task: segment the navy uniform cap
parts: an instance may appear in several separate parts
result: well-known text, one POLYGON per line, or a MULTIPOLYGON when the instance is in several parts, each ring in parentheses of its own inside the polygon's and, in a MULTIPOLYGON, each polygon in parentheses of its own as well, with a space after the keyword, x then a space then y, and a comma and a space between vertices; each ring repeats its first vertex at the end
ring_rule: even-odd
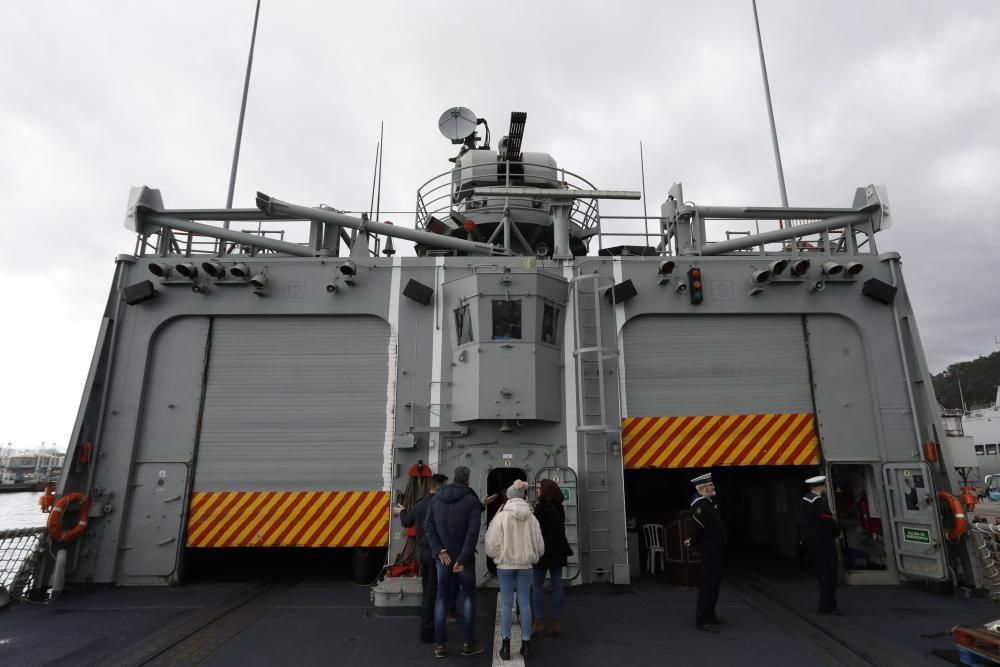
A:
POLYGON ((711 473, 707 473, 690 480, 692 484, 696 486, 706 484, 712 482, 712 477, 711 473))
POLYGON ((815 486, 824 484, 826 480, 826 476, 813 476, 805 480, 806 485, 815 486))

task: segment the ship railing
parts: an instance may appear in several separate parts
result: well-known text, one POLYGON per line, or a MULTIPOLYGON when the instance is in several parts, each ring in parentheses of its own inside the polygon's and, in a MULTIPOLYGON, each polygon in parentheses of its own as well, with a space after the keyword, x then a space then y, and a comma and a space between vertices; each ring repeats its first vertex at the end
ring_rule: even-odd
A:
MULTIPOLYGON (((274 252, 253 245, 230 242, 211 237, 178 230, 172 230, 167 234, 154 233, 138 236, 136 246, 136 256, 156 255, 161 256, 171 255, 194 256, 227 255, 255 256, 274 252)), ((283 241, 286 240, 286 229, 273 229, 233 227, 233 230, 263 238, 269 238, 283 241)), ((308 240, 295 244, 308 246, 308 240)))
MULTIPOLYGON (((442 229, 435 228, 435 220, 447 227, 455 228, 461 225, 469 214, 499 220, 505 211, 509 210, 513 221, 517 224, 520 215, 537 216, 538 210, 547 210, 548 203, 523 197, 492 197, 484 199, 472 196, 476 186, 521 187, 527 185, 533 187, 557 189, 594 190, 598 188, 578 174, 549 164, 504 161, 498 162, 496 172, 484 173, 488 168, 481 164, 458 167, 434 176, 417 189, 415 225, 416 229, 441 233, 442 229)), ((587 238, 600 233, 600 214, 598 200, 591 198, 574 199, 569 216, 571 226, 575 227, 577 236, 587 238)))
POLYGON ((606 213, 602 215, 603 226, 598 237, 598 254, 610 254, 603 252, 610 248, 621 248, 621 255, 638 255, 642 256, 657 255, 669 255, 673 253, 670 244, 663 245, 660 230, 661 223, 659 217, 635 215, 610 215, 606 213))
MULTIPOLYGON (((0 530, 0 598, 8 596, 11 601, 19 601, 25 599, 36 586, 36 574, 40 560, 46 548, 48 539, 47 529, 43 527, 0 530)), ((5 603, 0 599, 0 609, 5 603)))
MULTIPOLYGON (((166 211, 171 215, 190 221, 210 224, 224 222, 231 216, 229 229, 247 235, 269 240, 279 241, 306 248, 313 247, 310 221, 289 217, 268 216, 255 209, 207 209, 166 211), (288 228, 277 228, 278 224, 291 223, 288 228)), ((235 256, 248 257, 264 255, 279 255, 283 253, 256 245, 251 241, 243 243, 223 240, 218 238, 177 229, 154 228, 146 233, 138 235, 134 255, 139 256, 235 256)), ((367 239, 370 253, 377 256, 383 245, 383 238, 372 233, 367 239)), ((346 214, 368 216, 368 212, 356 211, 341 211, 346 214)), ((341 238, 352 239, 351 235, 342 230, 341 238)))
MULTIPOLYGON (((619 248, 624 255, 670 255, 675 254, 670 234, 661 231, 663 220, 658 216, 632 215, 611 215, 606 212, 600 217, 603 223, 599 236, 599 251, 614 247, 619 248)), ((739 256, 805 254, 812 256, 822 256, 846 254, 875 254, 875 247, 870 236, 859 239, 855 248, 850 247, 848 232, 842 227, 818 233, 804 234, 793 239, 760 244, 747 248, 732 251, 724 254, 739 256)), ((786 220, 736 219, 706 219, 707 248, 714 241, 746 238, 775 230, 792 229, 821 219, 786 220)))
MULTIPOLYGON (((792 239, 759 244, 752 247, 727 253, 738 255, 764 255, 789 253, 827 256, 849 254, 877 254, 873 234, 868 234, 861 230, 855 230, 852 235, 852 228, 837 227, 816 233, 804 233, 792 239)), ((728 240, 742 236, 749 237, 776 230, 791 230, 812 223, 821 222, 821 218, 783 220, 757 219, 743 220, 720 218, 708 220, 714 229, 706 229, 706 237, 709 245, 715 240, 728 240), (716 229, 724 225, 728 227, 720 232, 716 229)))
POLYGON ((988 523, 984 520, 974 520, 970 525, 970 537, 973 541, 975 550, 984 579, 985 586, 990 592, 990 598, 995 601, 1000 601, 1000 525, 988 523))

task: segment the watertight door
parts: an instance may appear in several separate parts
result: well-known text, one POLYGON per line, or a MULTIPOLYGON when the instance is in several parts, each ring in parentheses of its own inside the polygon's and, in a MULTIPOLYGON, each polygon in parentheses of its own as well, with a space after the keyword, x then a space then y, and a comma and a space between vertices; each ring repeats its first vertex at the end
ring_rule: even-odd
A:
POLYGON ((122 574, 137 584, 137 577, 147 584, 163 584, 176 582, 186 493, 189 467, 184 463, 168 462, 143 462, 136 464, 134 480, 131 486, 129 528, 122 550, 122 574))
POLYGON ((903 577, 916 579, 943 580, 947 578, 946 555, 939 521, 935 490, 929 467, 923 463, 888 463, 883 466, 883 473, 890 517, 890 532, 892 536, 896 564, 903 577))

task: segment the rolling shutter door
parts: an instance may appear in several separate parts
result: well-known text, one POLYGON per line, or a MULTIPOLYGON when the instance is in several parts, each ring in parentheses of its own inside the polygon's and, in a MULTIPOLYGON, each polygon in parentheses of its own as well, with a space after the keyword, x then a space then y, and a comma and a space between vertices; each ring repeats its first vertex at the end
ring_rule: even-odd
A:
POLYGON ((386 401, 388 324, 374 317, 334 317, 216 318, 213 323, 211 349, 194 483, 196 491, 283 491, 382 489, 383 444, 386 425, 386 401))
POLYGON ((804 335, 800 316, 656 316, 631 319, 624 328, 625 406, 627 416, 623 420, 623 449, 626 468, 702 467, 716 465, 801 465, 818 463, 819 451, 804 335))

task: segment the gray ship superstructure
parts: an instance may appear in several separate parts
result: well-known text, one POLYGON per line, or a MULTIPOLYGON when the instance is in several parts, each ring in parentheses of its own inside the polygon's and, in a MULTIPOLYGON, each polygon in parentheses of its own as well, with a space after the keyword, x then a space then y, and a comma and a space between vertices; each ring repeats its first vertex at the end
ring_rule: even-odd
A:
MULTIPOLYGON (((389 512, 416 472, 471 467, 473 488, 482 496, 504 489, 515 478, 557 480, 565 492, 573 583, 630 582, 628 523, 686 509, 694 470, 713 469, 743 544, 779 557, 795 557, 800 482, 819 467, 835 481, 831 505, 846 529, 844 572, 853 583, 948 579, 981 586, 983 578, 965 542, 948 543, 939 516, 936 492, 958 488, 897 254, 876 249, 877 233, 892 221, 883 188, 863 186, 843 208, 704 206, 686 200, 679 183, 670 188, 648 235, 640 233, 627 246, 599 210, 604 199, 638 199, 638 192, 600 188, 560 166, 548 153, 521 151, 526 116, 514 113, 507 134, 494 149, 476 133, 483 120, 460 106, 441 116, 441 131, 459 148, 452 169, 419 188, 413 228, 322 207, 302 206, 259 192, 255 209, 199 210, 168 208, 157 190, 138 188, 132 192, 126 224, 137 236, 133 253, 120 255, 58 495, 80 492, 90 498, 89 523, 81 538, 61 544, 67 579, 130 585, 179 583, 192 551, 278 547, 368 549, 386 547, 390 562, 405 551, 408 537, 389 512), (411 240, 417 256, 394 255, 390 239, 411 240), (296 228, 309 241, 293 243, 270 231, 296 228)), ((480 574, 488 582, 491 570, 480 547, 480 574)), ((63 563, 49 559, 43 580, 63 563)))

